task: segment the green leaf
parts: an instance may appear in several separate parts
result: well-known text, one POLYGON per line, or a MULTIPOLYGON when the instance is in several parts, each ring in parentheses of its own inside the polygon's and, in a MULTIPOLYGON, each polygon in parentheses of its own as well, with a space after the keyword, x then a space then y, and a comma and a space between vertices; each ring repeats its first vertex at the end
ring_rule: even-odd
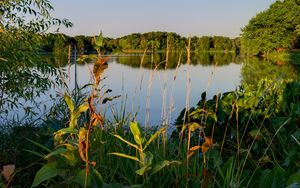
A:
POLYGON ((63 135, 68 133, 69 134, 77 134, 78 132, 78 130, 74 128, 70 127, 66 128, 65 128, 58 130, 60 131, 58 131, 53 134, 58 134, 63 135))
POLYGON ((198 129, 202 127, 202 126, 197 123, 193 122, 195 123, 193 123, 189 125, 189 129, 192 133, 193 132, 198 129))
POLYGON ((262 132, 258 129, 255 129, 249 132, 249 133, 251 137, 257 140, 259 140, 263 138, 263 136, 262 132))
POLYGON ((113 152, 114 153, 109 153, 110 155, 114 155, 125 158, 129 159, 134 160, 142 164, 142 163, 137 157, 131 156, 126 154, 113 152))
POLYGON ((149 139, 145 145, 143 150, 144 150, 159 136, 164 130, 165 132, 165 128, 161 128, 160 130, 156 131, 154 135, 152 135, 150 139, 149 139))
POLYGON ((69 109, 71 112, 72 114, 74 111, 74 104, 71 98, 68 94, 65 94, 64 97, 65 101, 67 104, 69 108, 69 109))
POLYGON ((35 145, 48 152, 52 152, 53 151, 49 149, 43 145, 32 140, 26 138, 27 140, 35 145))
POLYGON ((144 165, 149 166, 153 165, 152 164, 153 158, 154 158, 152 153, 150 152, 145 152, 144 155, 144 165))
POLYGON ((81 105, 80 105, 76 111, 75 113, 75 117, 78 118, 80 114, 88 110, 89 109, 89 105, 86 103, 81 105))
MULTIPOLYGON (((81 187, 85 187, 86 175, 86 169, 82 169, 80 170, 79 170, 77 174, 75 176, 73 180, 74 182, 78 183, 81 187)), ((88 173, 87 180, 87 187, 91 187, 91 177, 90 173, 88 173)))
POLYGON ((126 140, 120 136, 118 135, 114 135, 114 137, 115 137, 122 141, 130 146, 134 147, 135 148, 140 151, 142 150, 136 145, 126 140))
POLYGON ((161 161, 154 165, 154 166, 151 171, 150 175, 152 175, 158 172, 164 168, 168 166, 170 166, 170 165, 175 163, 176 164, 181 164, 181 162, 179 161, 173 161, 163 160, 165 161, 161 161))
POLYGON ((97 36, 95 43, 98 48, 103 46, 103 38, 102 33, 101 31, 98 37, 97 36))
POLYGON ((99 171, 93 168, 92 171, 92 173, 93 177, 92 175, 93 181, 94 182, 95 182, 98 187, 102 187, 103 183, 103 179, 99 171))
POLYGON ((288 178, 287 185, 291 185, 296 183, 300 185, 300 173, 298 172, 293 174, 288 178))
POLYGON ((144 166, 141 168, 135 171, 137 174, 142 176, 142 174, 143 176, 145 172, 151 169, 151 167, 146 165, 147 166, 144 166))
POLYGON ((152 175, 158 172, 165 167, 170 165, 170 162, 167 160, 163 160, 165 161, 161 161, 155 165, 151 171, 150 175, 152 175))
POLYGON ((143 139, 141 133, 141 129, 139 123, 135 122, 130 122, 130 129, 132 134, 133 134, 135 142, 139 145, 142 145, 143 143, 143 139))
POLYGON ((36 174, 33 183, 31 187, 36 187, 41 184, 41 183, 54 177, 61 174, 62 172, 62 170, 57 169, 57 163, 55 162, 45 164, 36 174))
POLYGON ((286 174, 284 170, 280 166, 276 166, 271 170, 265 170, 262 175, 260 179, 260 183, 259 187, 263 188, 268 187, 272 187, 277 188, 284 187, 285 185, 286 180, 285 175, 286 174))
POLYGON ((35 151, 24 149, 22 150, 30 153, 39 157, 44 158, 45 155, 41 153, 39 153, 35 151))
POLYGON ((59 155, 68 151, 67 149, 61 147, 57 149, 50 153, 45 156, 45 159, 49 159, 50 157, 59 155))

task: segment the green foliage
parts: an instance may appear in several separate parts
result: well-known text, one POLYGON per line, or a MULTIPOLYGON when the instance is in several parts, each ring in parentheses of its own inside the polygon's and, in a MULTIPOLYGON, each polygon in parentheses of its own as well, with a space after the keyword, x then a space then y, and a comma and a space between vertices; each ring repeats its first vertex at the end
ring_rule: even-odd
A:
POLYGON ((138 157, 132 156, 126 154, 114 152, 110 154, 129 159, 136 161, 139 163, 139 169, 135 171, 138 175, 142 176, 146 176, 146 180, 147 179, 147 175, 153 175, 164 168, 165 167, 170 165, 173 163, 181 164, 180 163, 179 161, 171 161, 165 160, 158 162, 155 165, 153 161, 154 157, 153 155, 150 151, 146 151, 146 150, 150 144, 162 134, 165 130, 165 128, 162 128, 156 132, 151 137, 147 142, 142 134, 142 130, 138 122, 131 122, 130 125, 130 130, 136 144, 134 144, 124 139, 121 136, 117 135, 113 135, 117 138, 128 145, 134 148, 138 151, 138 157))
POLYGON ((55 79, 55 75, 58 75, 58 71, 52 66, 46 63, 38 54, 43 36, 41 35, 36 35, 36 33, 42 33, 49 29, 50 26, 55 26, 59 27, 61 25, 68 27, 72 25, 69 21, 65 19, 61 20, 56 18, 51 17, 50 11, 54 10, 48 0, 35 0, 33 1, 17 0, 0 1, 0 56, 1 60, 0 74, 1 78, 0 85, 0 115, 5 117, 9 110, 15 109, 23 106, 26 112, 32 112, 29 107, 24 106, 20 99, 21 99, 35 103, 33 99, 48 90, 53 83, 57 84, 61 84, 60 79, 55 79), (52 75, 54 80, 50 79, 52 75))
POLYGON ((297 28, 300 23, 300 18, 298 13, 300 10, 300 3, 296 0, 285 0, 283 1, 277 1, 270 6, 269 9, 258 14, 250 20, 248 25, 242 29, 242 34, 241 39, 242 49, 246 54, 253 55, 266 55, 269 53, 281 48, 286 49, 291 49, 296 48, 299 37, 297 28))

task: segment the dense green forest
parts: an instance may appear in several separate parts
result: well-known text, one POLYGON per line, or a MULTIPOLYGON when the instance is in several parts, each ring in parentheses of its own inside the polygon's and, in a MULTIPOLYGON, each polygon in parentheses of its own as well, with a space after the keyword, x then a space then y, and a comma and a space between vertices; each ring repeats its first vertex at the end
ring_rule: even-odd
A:
MULTIPOLYGON (((299 47, 300 21, 299 17, 300 4, 299 0, 289 0, 277 1, 266 10, 253 17, 242 31, 241 38, 231 39, 227 37, 192 37, 189 46, 188 39, 174 33, 160 32, 151 32, 143 34, 134 34, 115 39, 105 38, 101 35, 93 37, 80 36, 70 37, 63 34, 47 34, 49 27, 73 26, 67 19, 53 18, 50 13, 54 9, 48 0, 1 0, 0 5, 0 146, 0 187, 118 187, 238 187, 285 187, 292 188, 300 186, 300 107, 299 54, 294 51, 299 47), (102 76, 108 57, 103 57, 103 53, 118 52, 163 51, 186 51, 182 57, 174 54, 169 58, 184 59, 191 67, 201 59, 206 63, 216 65, 219 61, 227 64, 240 58, 233 53, 213 53, 213 51, 237 52, 239 48, 248 56, 243 63, 242 71, 245 75, 236 90, 216 95, 209 99, 206 92, 202 93, 197 104, 193 104, 191 108, 183 109, 173 126, 166 123, 157 127, 145 128, 121 108, 110 122, 96 107, 101 107, 117 98, 111 90, 101 86, 102 76), (49 52, 65 57, 71 44, 78 46, 79 53, 97 53, 92 72, 95 81, 72 91, 66 88, 66 92, 54 99, 49 96, 49 101, 53 100, 54 104, 49 113, 43 115, 37 120, 22 122, 17 119, 10 120, 7 115, 23 108, 28 116, 34 112, 23 105, 25 101, 35 102, 36 98, 53 86, 63 86, 64 76, 58 68, 49 63, 49 58, 40 54, 49 52), (268 58, 271 53, 281 53, 282 50, 288 53, 286 61, 268 58), (195 57, 189 56, 191 52, 211 51, 205 54, 197 53, 195 57), (29 21, 24 15, 29 16, 29 21)), ((154 64, 158 61, 167 61, 167 57, 151 53, 149 62, 154 64)), ((140 60, 122 58, 124 64, 135 61, 132 66, 140 67, 140 60)), ((175 64, 169 66, 174 69, 175 64)))
MULTIPOLYGON (((171 32, 151 32, 147 33, 142 33, 144 34, 137 33, 129 35, 114 39, 105 37, 103 43, 102 50, 107 53, 116 52, 137 52, 141 53, 145 50, 166 51, 168 46, 170 51, 179 51, 184 48, 188 40, 187 38, 171 32)), ((80 53, 93 53, 96 51, 93 47, 93 37, 89 36, 79 36, 71 37, 64 34, 60 34, 46 34, 41 45, 44 52, 48 52, 61 53, 64 48, 66 52, 69 45, 75 45, 80 53)), ((207 36, 197 37, 195 36, 191 38, 191 51, 221 51, 226 52, 231 51, 235 52, 240 46, 239 38, 231 39, 229 37, 219 36, 207 36)))

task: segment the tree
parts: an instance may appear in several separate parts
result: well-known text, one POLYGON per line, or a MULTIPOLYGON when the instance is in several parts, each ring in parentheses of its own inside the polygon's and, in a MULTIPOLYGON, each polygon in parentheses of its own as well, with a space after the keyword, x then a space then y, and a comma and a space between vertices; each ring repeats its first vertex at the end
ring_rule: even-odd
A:
POLYGON ((210 50, 210 49, 212 45, 212 41, 211 37, 207 36, 202 36, 204 37, 199 38, 197 42, 197 49, 201 51, 206 51, 210 50))
POLYGON ((269 7, 269 9, 258 14, 255 17, 251 19, 246 27, 242 29, 241 43, 243 52, 250 55, 260 55, 267 54, 279 48, 289 49, 293 49, 297 44, 299 38, 299 34, 297 37, 297 27, 300 23, 300 0, 285 0, 283 1, 277 1, 269 7))
POLYGON ((39 95, 44 92, 47 91, 53 81, 59 83, 59 80, 50 80, 49 74, 56 75, 56 69, 44 61, 38 53, 41 49, 41 45, 44 37, 43 33, 48 30, 51 26, 55 26, 58 28, 62 25, 69 27, 73 25, 66 19, 63 20, 51 17, 50 11, 54 10, 48 0, 2 0, 0 4, 0 65, 0 115, 12 108, 17 108, 21 106, 20 99, 29 100, 33 101, 34 97, 39 95))

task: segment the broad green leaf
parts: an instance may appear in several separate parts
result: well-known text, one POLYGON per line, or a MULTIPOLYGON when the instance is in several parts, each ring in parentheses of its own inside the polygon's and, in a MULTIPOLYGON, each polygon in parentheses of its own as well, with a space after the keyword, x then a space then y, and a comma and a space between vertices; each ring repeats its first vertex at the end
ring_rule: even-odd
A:
POLYGON ((130 129, 132 134, 133 134, 135 142, 139 145, 142 145, 143 144, 143 140, 141 132, 141 129, 139 123, 135 122, 130 122, 130 129))
POLYGON ((69 108, 69 109, 71 112, 72 114, 74 111, 74 104, 71 98, 68 94, 65 94, 64 97, 65 101, 67 104, 69 108))
POLYGON ((135 171, 137 174, 142 176, 142 174, 143 176, 146 171, 151 169, 151 167, 146 165, 147 166, 144 166, 141 168, 135 171))
MULTIPOLYGON (((63 159, 65 162, 66 163, 69 165, 74 167, 77 163, 78 162, 78 158, 76 158, 75 153, 75 151, 69 150, 67 152, 63 153, 61 153, 61 156, 63 156, 63 159)), ((78 152, 77 150, 76 153, 78 152)))
POLYGON ((142 163, 137 157, 131 156, 126 154, 113 152, 114 153, 109 153, 110 155, 114 155, 125 158, 137 161, 138 162, 142 163))
POLYGON ((130 146, 134 147, 135 148, 140 151, 142 150, 136 145, 126 140, 120 136, 118 135, 114 135, 114 137, 115 137, 122 141, 130 146))
POLYGON ((152 175, 158 172, 165 167, 170 165, 170 162, 167 160, 163 160, 165 161, 161 161, 154 165, 154 166, 151 171, 150 175, 152 175))
POLYGON ((86 187, 91 187, 91 176, 89 172, 87 177, 86 176, 86 169, 82 169, 80 170, 79 170, 73 179, 74 182, 78 183, 81 187, 85 187, 85 182, 86 180, 87 182, 86 186, 87 185, 86 187), (87 178, 87 180, 85 179, 87 178))
POLYGON ((143 150, 144 150, 159 136, 164 130, 165 132, 165 128, 161 128, 160 130, 156 131, 154 135, 152 135, 150 139, 149 139, 145 145, 143 150))
POLYGON ((284 187, 286 181, 285 176, 285 171, 281 167, 277 166, 272 169, 273 170, 268 170, 268 169, 263 172, 260 178, 260 183, 259 188, 272 187, 276 188, 279 187, 284 187))
POLYGON ((43 166, 36 174, 32 185, 31 187, 36 187, 41 184, 41 183, 54 177, 61 174, 62 172, 61 170, 57 169, 57 163, 55 162, 51 162, 53 163, 48 163, 43 166))
POLYGON ((300 173, 298 172, 293 174, 288 178, 287 185, 291 185, 297 183, 299 186, 300 184, 300 173))
POLYGON ((151 171, 150 175, 152 175, 158 172, 165 167, 170 166, 172 164, 176 164, 180 165, 182 163, 179 161, 173 161, 163 160, 165 161, 161 161, 154 165, 154 166, 151 171))

